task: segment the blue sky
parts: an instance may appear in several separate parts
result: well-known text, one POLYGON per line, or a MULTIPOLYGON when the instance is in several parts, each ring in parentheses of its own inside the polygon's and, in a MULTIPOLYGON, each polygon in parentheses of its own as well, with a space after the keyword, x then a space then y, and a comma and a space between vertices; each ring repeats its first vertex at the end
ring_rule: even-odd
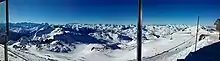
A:
MULTIPOLYGON (((121 24, 136 24, 137 18, 137 0, 9 0, 10 16, 10 21, 13 22, 33 22, 40 23, 45 22, 57 24, 72 23, 76 22, 81 23, 100 23, 121 24)), ((201 18, 201 24, 209 25, 213 25, 213 22, 217 19, 215 18, 220 18, 220 5, 220 1, 218 0, 143 0, 143 23, 146 24, 195 24, 197 19, 198 14, 201 18)))
POLYGON ((144 20, 145 23, 163 23, 183 24, 196 24, 197 16, 200 16, 200 23, 204 25, 213 25, 213 22, 217 19, 215 18, 220 18, 220 0, 144 0, 144 8, 143 12, 144 20))

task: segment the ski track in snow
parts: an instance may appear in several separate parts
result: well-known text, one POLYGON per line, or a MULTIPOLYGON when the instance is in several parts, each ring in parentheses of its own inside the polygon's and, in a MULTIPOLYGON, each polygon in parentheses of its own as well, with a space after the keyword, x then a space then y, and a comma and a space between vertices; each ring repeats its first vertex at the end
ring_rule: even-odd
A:
MULTIPOLYGON (((197 47, 196 51, 199 50, 199 49, 212 44, 220 41, 218 39, 218 34, 211 33, 213 34, 209 34, 209 36, 208 36, 204 39, 200 41, 197 43, 197 47)), ((166 59, 168 60, 166 61, 176 61, 178 59, 184 59, 190 52, 194 52, 195 50, 195 44, 193 44, 193 45, 181 51, 176 54, 174 54, 166 59)))
POLYGON ((21 55, 25 60, 30 61, 59 61, 57 60, 56 60, 48 58, 38 56, 32 53, 27 52, 20 50, 22 51, 18 51, 14 49, 10 49, 8 50, 18 55, 21 55))
MULTIPOLYGON (((8 56, 9 58, 8 58, 10 61, 28 61, 28 59, 25 58, 26 58, 20 55, 21 55, 16 53, 16 52, 11 51, 10 49, 8 49, 8 56), (13 57, 12 59, 11 57, 13 57), (14 58, 16 58, 14 59, 14 58), (19 59, 20 58, 20 59, 19 59)), ((3 54, 5 53, 3 51, 5 50, 1 50, 1 52, 3 52, 2 55, 1 54, 2 58, 1 59, 4 60, 4 58, 3 57, 4 55, 3 54)), ((0 45, 0 49, 4 49, 4 46, 3 45, 0 45)), ((1 60, 0 61, 1 61, 1 60)))
MULTIPOLYGON (((168 51, 167 50, 165 54, 165 52, 154 56, 153 57, 143 58, 143 61, 175 61, 182 56, 173 58, 174 56, 182 54, 181 52, 187 52, 188 53, 193 52, 195 47, 194 48, 195 44, 195 41, 190 41, 192 40, 196 40, 192 38, 191 38, 187 41, 183 43, 185 44, 182 44, 168 51), (188 51, 184 51, 187 49, 191 49, 188 51)), ((204 37, 206 38, 200 41, 198 41, 198 43, 197 50, 198 50, 203 47, 214 43, 219 41, 215 41, 219 39, 218 38, 217 36, 214 36, 210 34, 211 35, 204 37), (210 37, 215 39, 212 39, 214 40, 208 41, 210 37), (201 45, 205 43, 207 45, 201 45)))
MULTIPOLYGON (((177 53, 182 50, 192 45, 193 43, 193 41, 190 41, 196 36, 194 36, 188 39, 182 43, 167 50, 162 52, 149 57, 143 57, 142 60, 145 61, 161 61, 166 60, 166 58, 176 53, 177 53)), ((137 61, 135 60, 128 60, 131 61, 137 61)))
MULTIPOLYGON (((182 51, 190 47, 192 48, 194 44, 195 46, 195 35, 191 38, 190 38, 186 41, 168 50, 163 52, 150 57, 143 57, 142 60, 145 61, 172 61, 170 60, 177 61, 175 59, 178 57, 174 58, 170 58, 171 56, 177 54, 182 51)), ((199 43, 199 42, 202 43, 200 42, 204 42, 204 40, 201 41, 199 41, 198 40, 198 45, 199 43)), ((129 60, 132 61, 137 61, 135 60, 129 60)), ((204 34, 208 34, 206 33, 201 33, 204 34)), ((198 39, 199 39, 199 35, 198 34, 198 39)), ((211 36, 210 34, 209 36, 211 36)), ((212 37, 214 37, 213 35, 212 37)))
POLYGON ((193 42, 195 41, 190 41, 195 37, 193 37, 184 42, 168 50, 161 53, 157 54, 154 56, 150 57, 146 57, 146 59, 144 56, 143 61, 161 61, 166 60, 166 58, 170 57, 170 56, 179 52, 194 44, 193 42))

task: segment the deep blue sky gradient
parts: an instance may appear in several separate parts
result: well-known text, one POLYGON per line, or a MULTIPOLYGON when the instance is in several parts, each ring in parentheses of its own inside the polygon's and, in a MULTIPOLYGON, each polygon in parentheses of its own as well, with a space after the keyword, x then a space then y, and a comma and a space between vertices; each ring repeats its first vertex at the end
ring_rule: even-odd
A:
MULTIPOLYGON (((100 23, 121 24, 136 24, 137 18, 137 0, 9 0, 10 16, 11 23, 12 22, 33 22, 40 23, 45 22, 58 24, 69 23, 77 22, 80 23, 100 23)), ((213 25, 213 22, 217 19, 215 18, 220 18, 220 0, 143 0, 143 20, 144 24, 195 24, 197 19, 198 14, 201 18, 201 24, 208 25, 213 25)))
POLYGON ((73 22, 86 23, 117 23, 115 24, 124 23, 131 23, 131 21, 135 22, 137 14, 136 15, 137 9, 137 1, 133 0, 10 0, 10 5, 11 21, 16 22, 24 21, 35 22, 40 22, 59 23, 69 23, 73 22))
POLYGON ((167 24, 171 23, 176 24, 196 24, 197 16, 200 16, 200 23, 204 25, 213 25, 213 22, 217 19, 215 18, 220 18, 220 0, 144 0, 144 11, 143 9, 144 21, 146 23, 163 23, 167 24))

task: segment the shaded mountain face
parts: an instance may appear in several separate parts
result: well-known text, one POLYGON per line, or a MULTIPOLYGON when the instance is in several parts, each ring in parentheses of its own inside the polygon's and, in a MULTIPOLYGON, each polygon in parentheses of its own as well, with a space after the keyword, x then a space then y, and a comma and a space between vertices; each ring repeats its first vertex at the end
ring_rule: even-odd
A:
MULTIPOLYGON (((120 47, 116 46, 118 45, 131 42, 131 41, 135 41, 137 37, 135 36, 137 35, 136 31, 136 26, 134 25, 124 25, 104 24, 71 24, 73 23, 62 25, 57 25, 45 23, 40 24, 34 23, 10 23, 10 32, 9 39, 18 42, 20 44, 24 43, 26 46, 26 42, 28 44, 34 45, 45 44, 49 44, 51 47, 51 43, 58 40, 61 42, 63 42, 65 44, 105 44, 107 47, 115 49, 120 47)), ((183 31, 190 26, 184 25, 144 25, 143 28, 143 41, 146 41, 157 38, 162 38, 175 32, 179 31, 183 31)), ((47 49, 51 51, 56 51, 60 52, 64 47, 65 52, 70 51, 72 51, 68 49, 68 46, 64 46, 60 45, 61 46, 57 46, 50 49, 51 48, 47 49)))

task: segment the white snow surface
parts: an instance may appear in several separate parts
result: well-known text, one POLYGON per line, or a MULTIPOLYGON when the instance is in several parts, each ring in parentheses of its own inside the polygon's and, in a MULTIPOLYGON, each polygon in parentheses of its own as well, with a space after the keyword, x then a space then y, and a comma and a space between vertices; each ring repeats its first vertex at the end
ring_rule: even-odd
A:
MULTIPOLYGON (((52 60, 63 61, 121 61, 136 60, 136 45, 137 47, 136 40, 137 31, 135 25, 125 25, 103 24, 78 24, 72 23, 74 24, 57 25, 44 23, 40 24, 30 23, 12 23, 10 30, 14 34, 20 36, 15 37, 11 37, 10 41, 14 41, 13 45, 9 45, 9 49, 13 52, 18 54, 24 57, 24 59, 31 61, 48 61, 52 60), (18 49, 13 46, 20 47, 18 49), (24 47, 26 49, 19 49, 24 47)), ((196 32, 196 26, 182 25, 143 25, 142 48, 142 55, 144 61, 176 61, 176 59, 186 58, 185 57, 189 52, 193 51, 196 32), (187 46, 189 48, 182 48, 187 46), (162 56, 165 57, 167 58, 162 58, 162 56)), ((199 26, 199 35, 206 34, 211 35, 198 42, 198 49, 216 42, 217 32, 210 31, 210 27, 203 26, 199 26)), ((20 58, 14 58, 16 59, 22 59, 20 58)), ((17 61, 23 61, 19 60, 17 61)))

